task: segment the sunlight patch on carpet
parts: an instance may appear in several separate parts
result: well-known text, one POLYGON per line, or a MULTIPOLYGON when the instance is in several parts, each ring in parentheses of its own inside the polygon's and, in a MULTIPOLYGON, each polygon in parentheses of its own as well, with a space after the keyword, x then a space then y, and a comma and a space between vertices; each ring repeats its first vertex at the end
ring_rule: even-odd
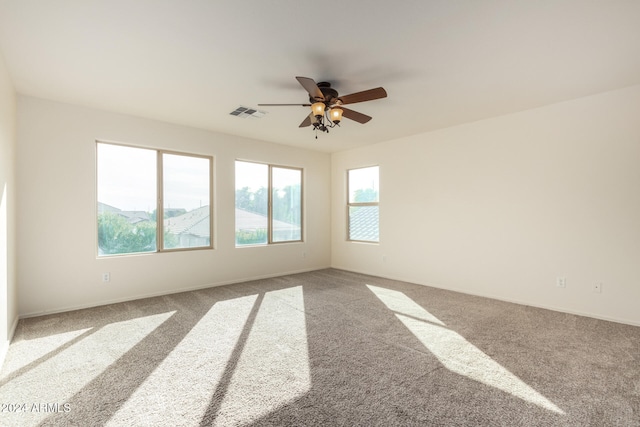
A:
POLYGON ((451 371, 489 386, 497 388, 514 396, 543 408, 561 414, 565 412, 472 344, 459 334, 445 326, 445 324, 401 292, 368 285, 368 287, 396 316, 445 367, 451 371))
POLYGON ((311 384, 305 313, 292 307, 303 306, 303 288, 298 287, 269 292, 265 295, 219 410, 216 415, 214 425, 247 425, 309 392, 311 384))
POLYGON ((6 378, 11 376, 14 372, 18 371, 39 359, 43 358, 72 341, 93 328, 87 328, 31 339, 23 339, 12 344, 12 351, 20 357, 12 357, 5 361, 3 368, 4 375, 0 378, 6 378))
POLYGON ((398 318, 438 359, 445 367, 451 371, 482 383, 499 389, 543 408, 561 414, 565 414, 562 410, 542 395, 529 386, 461 336, 452 330, 410 318, 396 313, 398 318))
POLYGON ((390 310, 396 313, 400 313, 408 316, 444 326, 444 323, 410 298, 403 293, 398 291, 370 285, 366 285, 390 310))
POLYGON ((189 425, 198 425, 209 404, 212 394, 220 381, 256 300, 258 295, 249 296, 216 302, 198 322, 189 331, 180 342, 136 390, 108 422, 106 426, 139 425, 170 425, 174 426, 189 425), (183 396, 191 396, 188 400, 183 396))
MULTIPOLYGON (((52 414, 48 412, 35 412, 31 410, 31 404, 57 404, 62 405, 101 373, 175 313, 173 311, 164 313, 107 324, 52 357, 48 358, 6 384, 0 388, 0 402, 25 402, 28 406, 25 412, 4 415, 19 416, 19 422, 11 425, 35 425, 52 414)), ((73 334, 69 336, 64 334, 63 338, 68 342, 74 338, 73 334)))

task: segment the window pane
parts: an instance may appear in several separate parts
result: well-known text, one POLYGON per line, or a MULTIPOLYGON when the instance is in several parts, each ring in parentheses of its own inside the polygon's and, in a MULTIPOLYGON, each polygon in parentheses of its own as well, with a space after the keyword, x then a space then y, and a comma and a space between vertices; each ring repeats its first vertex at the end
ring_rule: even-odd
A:
POLYGON ((379 167, 377 166, 350 170, 348 170, 349 203, 354 203, 379 202, 379 167))
POLYGON ((301 240, 301 170, 295 169, 272 167, 272 242, 297 241, 301 240))
POLYGON ((124 254, 156 251, 156 222, 155 218, 157 165, 156 164, 156 151, 108 144, 98 143, 97 147, 98 255, 124 254))
POLYGON ((379 166, 348 170, 348 202, 349 206, 348 213, 348 219, 349 225, 348 236, 349 240, 379 242, 379 166))
POLYGON ((349 209, 349 236, 350 240, 364 241, 379 242, 379 206, 351 206, 349 209))
POLYGON ((163 177, 163 223, 164 227, 163 242, 164 249, 204 247, 210 247, 210 211, 210 159, 185 155, 162 153, 163 177))
POLYGON ((267 244, 268 238, 268 166, 263 164, 236 161, 235 181, 236 200, 235 213, 236 223, 235 230, 237 246, 259 244, 267 244))

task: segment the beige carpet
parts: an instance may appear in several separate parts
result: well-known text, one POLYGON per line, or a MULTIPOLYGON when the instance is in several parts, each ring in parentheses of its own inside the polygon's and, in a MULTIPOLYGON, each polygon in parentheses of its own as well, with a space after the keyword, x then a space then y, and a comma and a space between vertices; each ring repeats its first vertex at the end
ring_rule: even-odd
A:
POLYGON ((331 269, 21 320, 0 375, 0 426, 196 426, 215 425, 376 426, 640 426, 640 328, 331 269))

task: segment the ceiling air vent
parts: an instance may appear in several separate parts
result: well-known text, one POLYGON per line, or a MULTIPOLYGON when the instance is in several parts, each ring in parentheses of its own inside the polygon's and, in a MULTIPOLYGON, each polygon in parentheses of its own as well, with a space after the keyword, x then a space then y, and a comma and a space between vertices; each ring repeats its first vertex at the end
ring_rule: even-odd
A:
POLYGON ((262 111, 255 109, 241 106, 236 109, 229 114, 235 116, 242 118, 259 118, 263 117, 266 113, 265 111, 262 111))

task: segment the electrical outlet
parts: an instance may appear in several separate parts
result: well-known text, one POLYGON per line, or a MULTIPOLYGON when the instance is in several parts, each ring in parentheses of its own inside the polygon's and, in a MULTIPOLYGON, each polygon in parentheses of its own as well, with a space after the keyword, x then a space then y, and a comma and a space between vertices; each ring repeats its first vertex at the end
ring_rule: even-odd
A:
POLYGON ((102 274, 102 282, 110 282, 110 273, 108 272, 106 272, 102 274))
POLYGON ((566 278, 562 277, 558 277, 556 282, 556 286, 559 288, 566 288, 566 278))
POLYGON ((602 293, 602 283, 598 283, 594 284, 592 289, 594 293, 602 293))
POLYGON ((306 258, 306 253, 304 250, 302 253, 302 258, 306 258))

